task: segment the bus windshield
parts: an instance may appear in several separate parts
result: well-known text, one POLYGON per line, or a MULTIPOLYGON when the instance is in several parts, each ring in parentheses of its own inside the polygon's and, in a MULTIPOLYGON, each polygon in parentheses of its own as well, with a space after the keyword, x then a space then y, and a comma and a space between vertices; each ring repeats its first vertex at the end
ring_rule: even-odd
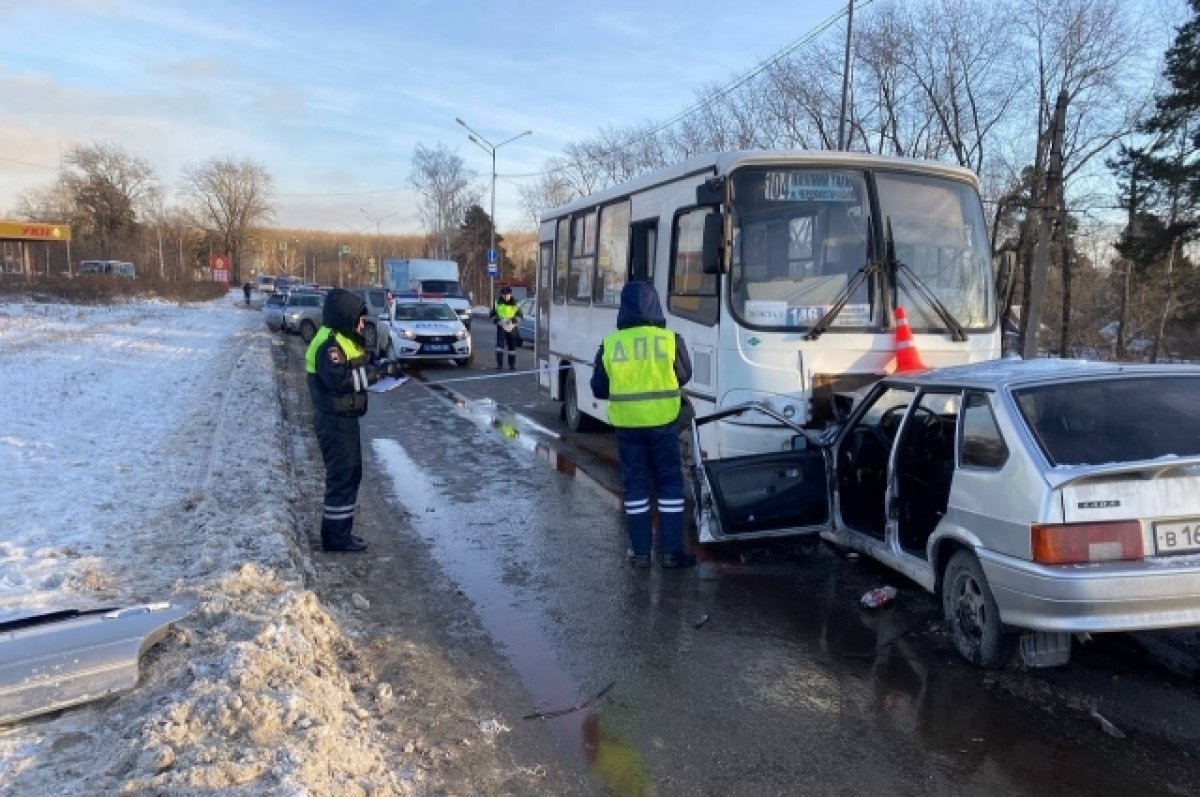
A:
MULTIPOLYGON (((733 174, 733 240, 730 277, 732 312, 750 326, 785 329, 806 329, 820 319, 868 260, 868 230, 872 224, 871 200, 865 172, 856 170, 756 166, 733 174)), ((945 179, 881 171, 875 175, 879 211, 885 223, 890 219, 897 259, 940 300, 963 328, 989 327, 994 319, 990 258, 980 204, 970 186, 945 179)), ((831 325, 832 330, 878 328, 884 317, 877 280, 863 280, 850 295, 831 325)), ((911 292, 901 277, 898 302, 906 307, 913 328, 943 328, 943 322, 927 301, 911 292)))

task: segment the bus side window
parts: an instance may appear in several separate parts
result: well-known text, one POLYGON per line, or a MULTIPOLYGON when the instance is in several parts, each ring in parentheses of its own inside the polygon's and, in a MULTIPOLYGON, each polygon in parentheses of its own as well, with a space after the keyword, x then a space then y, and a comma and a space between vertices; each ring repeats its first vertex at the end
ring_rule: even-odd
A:
POLYGON ((593 300, 596 305, 618 306, 626 274, 625 266, 628 259, 630 204, 628 200, 601 207, 596 262, 596 273, 593 286, 593 300))
POLYGON ((714 212, 713 208, 704 207, 678 213, 674 223, 672 254, 670 266, 668 308, 674 314, 709 325, 716 324, 718 317, 718 305, 717 296, 718 274, 704 274, 702 259, 704 220, 708 214, 714 212))
POLYGON ((554 304, 564 304, 567 291, 569 253, 569 218, 563 218, 558 220, 556 227, 555 246, 555 257, 553 291, 552 293, 554 304))
POLYGON ((630 247, 628 281, 636 281, 653 282, 657 239, 657 219, 648 219, 634 222, 630 227, 630 247))

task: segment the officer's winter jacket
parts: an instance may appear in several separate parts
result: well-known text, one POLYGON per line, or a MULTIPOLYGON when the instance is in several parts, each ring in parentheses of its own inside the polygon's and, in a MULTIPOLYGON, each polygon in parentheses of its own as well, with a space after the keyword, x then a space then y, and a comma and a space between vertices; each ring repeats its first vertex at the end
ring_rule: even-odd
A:
MULTIPOLYGON (((640 326, 667 327, 657 292, 649 282, 630 282, 623 286, 617 320, 618 331, 640 326)), ((604 348, 602 344, 596 354, 590 384, 594 397, 607 400, 610 391, 608 375, 603 363, 604 348)), ((680 387, 691 381, 692 367, 686 345, 676 332, 675 341, 675 357, 673 367, 680 387)))
POLYGON ((355 330, 359 317, 367 312, 366 302, 360 297, 343 289, 331 289, 326 296, 323 307, 323 325, 311 342, 306 353, 307 383, 315 412, 348 417, 361 417, 367 410, 368 401, 367 386, 379 378, 375 368, 369 364, 364 340, 355 330))

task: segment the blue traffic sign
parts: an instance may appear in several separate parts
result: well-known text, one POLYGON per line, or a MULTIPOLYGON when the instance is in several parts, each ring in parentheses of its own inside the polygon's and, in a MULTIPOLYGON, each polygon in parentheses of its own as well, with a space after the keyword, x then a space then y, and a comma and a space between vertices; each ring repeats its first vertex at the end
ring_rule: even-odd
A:
POLYGON ((488 274, 489 278, 494 278, 498 275, 498 271, 497 266, 494 262, 488 264, 488 274))
POLYGON ((487 252, 487 261, 489 265, 496 264, 498 261, 498 251, 494 249, 488 249, 487 252))

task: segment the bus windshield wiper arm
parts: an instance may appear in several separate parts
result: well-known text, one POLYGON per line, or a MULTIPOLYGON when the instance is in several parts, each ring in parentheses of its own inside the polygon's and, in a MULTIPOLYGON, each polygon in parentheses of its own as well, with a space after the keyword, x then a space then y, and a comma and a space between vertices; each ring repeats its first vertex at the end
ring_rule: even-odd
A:
POLYGON ((868 215, 867 222, 867 262, 856 272, 839 292, 829 309, 815 322, 804 336, 804 340, 816 340, 827 330, 860 285, 870 276, 877 274, 881 269, 879 263, 871 259, 872 248, 871 243, 871 221, 868 215))
POLYGON ((944 304, 932 291, 912 270, 909 266, 896 259, 895 245, 891 222, 889 216, 886 227, 886 253, 888 264, 892 268, 898 288, 902 280, 913 294, 921 298, 931 307, 951 333, 952 339, 957 342, 966 342, 967 336, 963 327, 944 304))

